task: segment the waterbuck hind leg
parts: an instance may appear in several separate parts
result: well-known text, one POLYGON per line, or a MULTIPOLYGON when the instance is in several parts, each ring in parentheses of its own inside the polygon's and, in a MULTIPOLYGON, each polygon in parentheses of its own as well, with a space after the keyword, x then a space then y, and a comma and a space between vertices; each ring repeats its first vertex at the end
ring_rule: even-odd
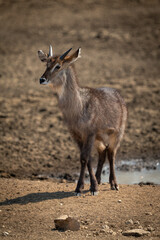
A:
POLYGON ((101 182, 101 174, 104 163, 106 159, 106 156, 107 148, 102 151, 98 151, 99 156, 97 168, 96 173, 96 178, 99 185, 101 182))
POLYGON ((114 163, 115 165, 115 159, 116 151, 109 148, 108 149, 107 154, 108 152, 108 157, 110 168, 109 182, 111 187, 111 190, 119 190, 119 189, 116 179, 115 172, 115 168, 114 163))

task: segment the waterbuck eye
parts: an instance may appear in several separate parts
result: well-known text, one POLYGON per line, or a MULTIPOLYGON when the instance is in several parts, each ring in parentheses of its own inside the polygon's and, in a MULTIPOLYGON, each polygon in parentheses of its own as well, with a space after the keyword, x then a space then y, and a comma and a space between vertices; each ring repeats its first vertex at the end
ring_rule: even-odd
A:
POLYGON ((60 70, 60 65, 58 65, 54 68, 58 70, 59 68, 60 70))

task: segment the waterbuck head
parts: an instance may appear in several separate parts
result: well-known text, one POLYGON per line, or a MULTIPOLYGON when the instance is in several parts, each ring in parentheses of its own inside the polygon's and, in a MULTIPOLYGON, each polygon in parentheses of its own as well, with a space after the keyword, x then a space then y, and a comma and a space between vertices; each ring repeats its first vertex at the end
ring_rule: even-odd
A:
POLYGON ((80 56, 81 50, 80 48, 76 51, 70 56, 68 56, 68 53, 71 51, 72 47, 60 56, 53 56, 53 52, 52 47, 50 44, 49 50, 49 54, 46 54, 41 50, 38 51, 38 55, 40 59, 42 62, 46 62, 46 69, 44 73, 41 77, 40 80, 40 84, 51 84, 56 87, 57 87, 62 84, 63 79, 65 74, 65 71, 69 65, 76 61, 80 56))

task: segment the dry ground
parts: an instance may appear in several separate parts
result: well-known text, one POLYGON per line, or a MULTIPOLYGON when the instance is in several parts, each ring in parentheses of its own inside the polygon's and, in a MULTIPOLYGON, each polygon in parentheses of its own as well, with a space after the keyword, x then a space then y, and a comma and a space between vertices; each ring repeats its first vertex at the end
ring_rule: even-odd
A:
POLYGON ((159 201, 160 191, 160 186, 134 186, 120 185, 120 191, 116 192, 109 189, 109 185, 100 185, 99 196, 91 196, 87 190, 90 188, 87 184, 84 193, 81 197, 74 196, 74 192, 75 184, 71 183, 55 183, 44 181, 37 181, 2 179, 0 180, 1 194, 0 210, 1 231, 0 239, 33 240, 41 239, 45 240, 52 239, 105 239, 112 240, 133 239, 136 237, 129 237, 123 236, 121 232, 128 229, 141 228, 146 229, 150 228, 152 231, 148 236, 144 236, 139 239, 152 240, 156 240, 160 239, 160 205, 159 201), (55 230, 54 219, 65 214, 70 215, 76 218, 80 221, 81 227, 79 231, 75 232, 68 231, 64 232, 55 230), (114 233, 107 233, 103 232, 103 226, 107 224, 114 233), (126 224, 126 221, 130 220, 131 218, 134 224, 126 224), (4 232, 10 233, 7 237, 3 236, 4 232))
POLYGON ((124 224, 128 220, 139 221, 141 226, 146 229, 149 225, 154 229, 151 235, 142 239, 158 240, 160 236, 158 227, 160 214, 159 203, 160 191, 159 186, 121 186, 120 192, 109 191, 109 185, 101 185, 99 197, 91 197, 87 191, 85 198, 72 196, 76 184, 70 183, 58 183, 11 179, 8 177, 21 178, 35 178, 40 174, 52 174, 52 176, 66 175, 73 180, 75 172, 79 171, 78 151, 69 134, 57 105, 55 96, 49 88, 40 86, 38 80, 46 67, 37 58, 37 49, 48 51, 48 45, 52 44, 56 54, 61 53, 71 47, 76 50, 80 45, 82 49, 82 57, 76 64, 77 73, 81 84, 91 86, 110 86, 118 89, 127 102, 129 113, 127 128, 117 159, 143 158, 144 162, 160 159, 160 149, 159 145, 160 137, 160 64, 160 0, 121 0, 117 1, 105 0, 53 0, 20 0, 0 0, 0 171, 1 177, 6 177, 0 179, 1 189, 1 233, 0 238, 15 239, 87 239, 129 239, 121 235, 120 231, 135 227, 124 224), (81 230, 77 232, 59 232, 54 230, 54 218, 62 214, 69 214, 78 218, 81 222, 81 230), (100 232, 106 221, 116 235, 106 235, 100 232), (9 233, 8 237, 3 236, 4 231, 9 233))

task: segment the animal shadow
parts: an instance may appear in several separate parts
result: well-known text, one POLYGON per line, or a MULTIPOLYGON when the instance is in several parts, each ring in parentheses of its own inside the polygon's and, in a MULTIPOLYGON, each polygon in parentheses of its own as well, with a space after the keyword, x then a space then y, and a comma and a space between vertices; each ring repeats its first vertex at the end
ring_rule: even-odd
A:
POLYGON ((30 203, 35 203, 44 201, 49 200, 58 199, 62 199, 71 197, 75 196, 75 192, 71 191, 71 192, 58 191, 56 192, 49 192, 33 193, 29 194, 19 197, 12 199, 7 199, 5 200, 6 201, 0 202, 0 206, 9 205, 17 204, 24 205, 30 203))

